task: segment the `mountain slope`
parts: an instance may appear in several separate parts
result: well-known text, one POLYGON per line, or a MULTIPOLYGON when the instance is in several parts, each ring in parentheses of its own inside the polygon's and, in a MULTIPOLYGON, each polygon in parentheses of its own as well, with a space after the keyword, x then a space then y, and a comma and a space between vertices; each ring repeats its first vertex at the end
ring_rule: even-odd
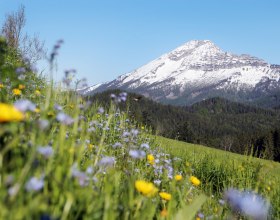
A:
MULTIPOLYGON (((119 105, 120 109, 124 110, 129 109, 128 113, 131 119, 134 119, 138 124, 147 126, 152 128, 155 133, 169 138, 181 140, 193 143, 203 144, 208 146, 231 151, 243 154, 246 150, 251 149, 254 145, 254 150, 258 156, 274 159, 280 162, 280 112, 276 110, 264 109, 239 103, 232 102, 221 98, 213 98, 202 101, 191 106, 184 107, 168 105, 164 105, 133 93, 129 93, 127 102, 119 105), (266 150, 271 153, 268 155, 262 155, 266 150), (272 154, 270 148, 276 150, 272 154)), ((114 91, 110 90, 105 92, 96 94, 88 98, 94 102, 100 103, 102 107, 109 107, 110 103, 110 94, 117 94, 121 91, 114 91)))
POLYGON ((110 89, 115 89, 117 88, 142 94, 155 100, 160 102, 178 105, 189 105, 207 98, 220 96, 234 101, 254 103, 261 106, 268 107, 273 107, 280 104, 280 65, 271 65, 260 59, 247 55, 236 55, 229 53, 223 51, 210 41, 199 41, 195 40, 189 42, 137 69, 132 72, 122 75, 110 82, 90 87, 82 92, 88 95, 110 89))

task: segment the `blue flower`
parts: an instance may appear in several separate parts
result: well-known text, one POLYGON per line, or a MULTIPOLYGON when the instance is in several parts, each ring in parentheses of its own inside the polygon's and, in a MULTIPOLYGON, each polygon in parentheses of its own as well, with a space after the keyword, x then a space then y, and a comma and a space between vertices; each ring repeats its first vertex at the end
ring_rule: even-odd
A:
POLYGON ((267 201, 259 195, 253 192, 249 191, 240 191, 236 189, 230 189, 225 192, 225 198, 228 203, 233 211, 242 213, 242 214, 246 215, 251 218, 256 219, 267 219, 270 205, 268 201, 267 201))
POLYGON ((44 183, 43 178, 38 179, 37 177, 33 177, 27 182, 25 187, 27 191, 37 191, 41 190, 44 186, 44 183))
POLYGON ((146 157, 146 153, 144 151, 138 150, 131 150, 130 149, 129 154, 132 158, 139 159, 141 159, 146 157))
POLYGON ((14 103, 15 109, 16 107, 19 111, 23 112, 30 111, 34 111, 36 109, 36 105, 29 100, 26 99, 22 99, 17 101, 14 103))
POLYGON ((57 121, 58 121, 66 125, 72 125, 70 124, 74 123, 74 119, 72 118, 68 115, 64 113, 60 112, 61 113, 58 113, 56 117, 57 121))
POLYGON ((114 157, 110 157, 106 156, 102 158, 101 159, 98 163, 99 166, 107 167, 109 166, 113 166, 115 163, 115 159, 114 157))
POLYGON ((50 158, 48 157, 52 156, 53 152, 53 148, 50 146, 42 146, 37 148, 37 152, 42 155, 46 158, 50 158))

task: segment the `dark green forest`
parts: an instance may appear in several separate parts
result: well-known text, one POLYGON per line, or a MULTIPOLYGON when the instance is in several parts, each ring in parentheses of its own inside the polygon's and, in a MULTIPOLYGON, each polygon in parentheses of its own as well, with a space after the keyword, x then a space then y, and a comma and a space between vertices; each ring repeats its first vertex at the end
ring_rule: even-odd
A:
MULTIPOLYGON (((124 110, 128 107, 128 113, 132 119, 143 125, 150 127, 155 134, 170 138, 197 144, 200 144, 216 148, 241 154, 252 154, 257 157, 278 161, 280 161, 280 111, 276 109, 264 109, 252 106, 234 102, 221 98, 211 98, 189 106, 181 107, 161 104, 137 94, 129 93, 127 102, 118 104, 120 109, 124 110)), ((122 91, 116 90, 96 94, 87 98, 92 101, 97 101, 105 108, 110 105, 110 94, 118 94, 122 91)))

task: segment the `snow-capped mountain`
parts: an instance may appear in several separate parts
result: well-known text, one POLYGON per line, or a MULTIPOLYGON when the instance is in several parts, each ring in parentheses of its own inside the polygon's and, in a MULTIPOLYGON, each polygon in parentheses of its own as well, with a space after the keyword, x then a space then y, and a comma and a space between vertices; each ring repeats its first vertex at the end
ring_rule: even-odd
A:
POLYGON ((241 102, 250 102, 269 107, 275 106, 280 104, 280 65, 272 65, 258 58, 248 55, 237 55, 222 51, 222 50, 209 40, 194 40, 187 43, 139 68, 129 73, 120 76, 113 81, 89 87, 82 94, 89 95, 109 89, 120 89, 139 93, 158 101, 171 104, 184 105, 188 105, 205 99, 211 97, 218 96, 241 102))

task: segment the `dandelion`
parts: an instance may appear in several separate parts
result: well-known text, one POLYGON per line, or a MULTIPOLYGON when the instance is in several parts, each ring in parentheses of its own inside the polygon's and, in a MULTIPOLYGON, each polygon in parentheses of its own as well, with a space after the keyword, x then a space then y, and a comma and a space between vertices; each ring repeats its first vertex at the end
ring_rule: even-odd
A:
POLYGON ((34 94, 35 92, 35 95, 40 96, 41 94, 41 92, 39 90, 35 90, 34 94))
POLYGON ((230 189, 225 192, 225 198, 228 203, 233 211, 235 212, 239 212, 253 219, 267 219, 268 214, 270 205, 269 204, 265 199, 253 192, 247 191, 242 192, 238 190, 234 189, 230 189))
POLYGON ((40 113, 40 109, 39 108, 35 108, 34 111, 36 113, 40 113))
POLYGON ((154 163, 155 159, 153 155, 152 154, 148 154, 147 157, 148 162, 149 162, 152 166, 155 162, 154 163))
POLYGON ((27 182, 25 187, 27 191, 37 191, 41 190, 44 186, 44 183, 43 178, 37 179, 39 178, 33 177, 27 182))
POLYGON ((0 103, 0 123, 2 122, 19 121, 20 121, 24 119, 24 117, 23 113, 13 106, 8 104, 2 103, 0 103))
POLYGON ((18 87, 18 89, 22 90, 25 89, 25 85, 20 84, 18 87))
POLYGON ((190 180, 191 183, 195 186, 199 186, 201 182, 200 181, 197 177, 193 176, 191 176, 189 180, 190 180))
POLYGON ((137 191, 141 193, 145 196, 150 197, 154 196, 158 191, 158 190, 154 185, 153 183, 144 181, 142 180, 137 180, 135 183, 135 187, 137 191))
POLYGON ((159 194, 161 198, 167 201, 171 200, 172 197, 171 194, 164 192, 160 192, 159 194))
POLYGON ((176 181, 181 181, 183 178, 181 174, 176 174, 178 175, 174 175, 176 176, 174 177, 176 181))
POLYGON ((22 93, 20 89, 16 88, 12 90, 13 95, 18 96, 20 96, 22 93))

